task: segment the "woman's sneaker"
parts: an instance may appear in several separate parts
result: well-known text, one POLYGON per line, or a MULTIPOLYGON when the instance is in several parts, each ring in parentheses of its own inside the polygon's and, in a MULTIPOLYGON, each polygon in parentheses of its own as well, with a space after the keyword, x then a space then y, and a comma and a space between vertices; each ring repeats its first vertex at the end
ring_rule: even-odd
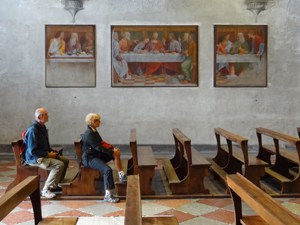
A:
POLYGON ((113 194, 106 194, 104 198, 104 201, 107 202, 114 203, 118 203, 120 201, 118 197, 117 199, 113 194))
POLYGON ((48 198, 50 199, 55 197, 57 195, 55 193, 51 192, 52 191, 45 189, 47 190, 42 190, 41 194, 42 194, 43 197, 48 198))

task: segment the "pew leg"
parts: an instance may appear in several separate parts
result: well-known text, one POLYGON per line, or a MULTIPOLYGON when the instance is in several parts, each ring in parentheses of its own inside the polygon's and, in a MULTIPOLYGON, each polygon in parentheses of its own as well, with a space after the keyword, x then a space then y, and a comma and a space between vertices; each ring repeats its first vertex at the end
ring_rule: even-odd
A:
POLYGON ((151 186, 153 177, 154 177, 155 171, 155 166, 139 166, 140 185, 141 190, 141 194, 144 195, 154 195, 155 193, 151 186))
POLYGON ((233 190, 229 188, 230 190, 230 191, 233 201, 235 212, 235 224, 233 225, 243 225, 241 224, 242 214, 242 202, 240 196, 237 195, 233 190))
POLYGON ((41 201, 40 196, 40 188, 37 188, 31 195, 30 193, 30 197, 32 204, 32 205, 34 216, 35 225, 37 225, 42 219, 41 201))

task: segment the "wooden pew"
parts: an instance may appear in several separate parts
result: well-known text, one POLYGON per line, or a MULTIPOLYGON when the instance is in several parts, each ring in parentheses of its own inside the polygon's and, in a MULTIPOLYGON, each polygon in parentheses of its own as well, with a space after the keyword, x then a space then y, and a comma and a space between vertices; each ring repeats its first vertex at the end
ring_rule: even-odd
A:
POLYGON ((270 167, 265 170, 267 174, 273 177, 281 183, 281 193, 300 193, 300 178, 299 167, 297 171, 295 175, 291 173, 291 169, 299 166, 300 156, 300 139, 295 137, 265 128, 260 127, 255 129, 258 137, 259 151, 257 157, 258 158, 263 160, 270 164, 270 167), (274 145, 265 145, 263 142, 263 137, 268 138, 273 140, 274 145), (280 142, 287 144, 292 145, 295 149, 288 150, 280 146, 280 142), (275 162, 271 165, 271 155, 275 155, 275 162))
MULTIPOLYGON (((76 196, 80 195, 81 196, 92 196, 104 194, 103 181, 102 182, 103 177, 100 171, 95 169, 84 166, 82 162, 82 139, 81 137, 74 142, 77 159, 79 170, 78 174, 74 180, 68 185, 63 185, 62 187, 63 191, 63 195, 76 196)), ((124 196, 126 193, 126 183, 119 183, 118 178, 114 173, 115 183, 118 190, 118 195, 124 196)))
POLYGON ((34 216, 35 224, 44 225, 58 224, 71 225, 76 225, 78 218, 76 217, 50 217, 42 218, 41 202, 40 195, 40 187, 39 176, 29 176, 7 192, 0 199, 0 222, 4 218, 17 206, 30 195, 34 216))
POLYGON ((152 224, 161 225, 177 225, 179 224, 175 216, 151 216, 143 217, 142 214, 141 194, 140 189, 140 176, 138 175, 130 175, 129 177, 128 175, 127 190, 126 197, 125 218, 125 225, 148 225, 152 224))
POLYGON ((152 147, 150 146, 138 146, 137 143, 136 129, 134 127, 130 132, 130 147, 132 155, 132 158, 128 160, 128 162, 127 169, 128 167, 127 173, 128 175, 135 174, 133 175, 139 174, 140 176, 140 180, 141 194, 144 195, 154 195, 155 193, 151 186, 153 177, 154 177, 155 172, 155 168, 157 165, 153 152, 152 147))
POLYGON ((175 155, 170 159, 163 159, 163 167, 167 177, 173 195, 174 194, 184 194, 209 193, 209 190, 204 187, 204 179, 208 174, 209 166, 212 164, 206 160, 197 150, 191 147, 191 140, 182 133, 178 128, 174 128, 172 131, 175 143, 175 155))
POLYGON ((212 164, 211 168, 214 172, 216 174, 226 182, 226 174, 234 174, 238 172, 242 174, 257 186, 260 187, 260 180, 265 174, 265 167, 269 165, 265 162, 255 157, 248 154, 248 140, 245 138, 221 128, 216 128, 214 129, 217 142, 217 152, 216 156, 212 159, 210 161, 212 164), (227 144, 225 145, 221 144, 221 139, 225 139, 227 144))
MULTIPOLYGON (((20 148, 23 144, 24 143, 23 139, 18 139, 20 140, 15 140, 11 142, 12 148, 14 155, 16 166, 16 174, 15 178, 12 183, 11 182, 6 190, 6 192, 8 191, 18 184, 27 177, 29 176, 38 175, 41 177, 41 181, 45 181, 47 179, 48 173, 47 171, 39 168, 35 166, 31 166, 24 163, 22 158, 20 154, 20 148)), ((57 150, 61 155, 62 153, 62 148, 58 147, 60 148, 54 149, 57 150)))
POLYGON ((276 225, 296 225, 300 224, 300 219, 298 218, 285 208, 277 201, 273 199, 267 194, 257 187, 252 183, 240 174, 238 172, 237 174, 229 175, 227 177, 227 183, 233 200, 235 212, 235 225, 269 225, 267 224, 276 225), (257 215, 243 215, 242 206, 242 200, 255 211, 257 215))

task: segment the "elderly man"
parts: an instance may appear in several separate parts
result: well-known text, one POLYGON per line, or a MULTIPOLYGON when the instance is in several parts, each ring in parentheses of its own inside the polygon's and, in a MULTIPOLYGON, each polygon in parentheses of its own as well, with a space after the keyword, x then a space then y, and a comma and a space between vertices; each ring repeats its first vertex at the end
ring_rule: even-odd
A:
POLYGON ((48 120, 48 111, 44 108, 38 108, 35 112, 35 120, 33 124, 28 128, 24 140, 26 145, 25 154, 25 159, 26 163, 32 166, 36 166, 43 169, 51 171, 50 172, 46 181, 43 189, 41 193, 43 197, 52 198, 56 196, 55 192, 62 190, 58 185, 64 178, 69 161, 67 158, 58 155, 58 153, 54 151, 50 148, 47 129, 45 125, 48 120))

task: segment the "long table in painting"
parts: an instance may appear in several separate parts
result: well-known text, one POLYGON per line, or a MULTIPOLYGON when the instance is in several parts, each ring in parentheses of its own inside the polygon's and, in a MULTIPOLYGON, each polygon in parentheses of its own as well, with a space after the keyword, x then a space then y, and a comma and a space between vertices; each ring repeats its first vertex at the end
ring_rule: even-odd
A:
POLYGON ((219 63, 260 63, 260 57, 258 57, 254 54, 249 54, 243 55, 235 54, 233 55, 217 55, 216 58, 216 62, 219 63))
POLYGON ((180 62, 184 61, 185 57, 185 56, 182 55, 177 53, 176 54, 168 53, 123 53, 125 54, 121 54, 122 58, 127 62, 180 62))

